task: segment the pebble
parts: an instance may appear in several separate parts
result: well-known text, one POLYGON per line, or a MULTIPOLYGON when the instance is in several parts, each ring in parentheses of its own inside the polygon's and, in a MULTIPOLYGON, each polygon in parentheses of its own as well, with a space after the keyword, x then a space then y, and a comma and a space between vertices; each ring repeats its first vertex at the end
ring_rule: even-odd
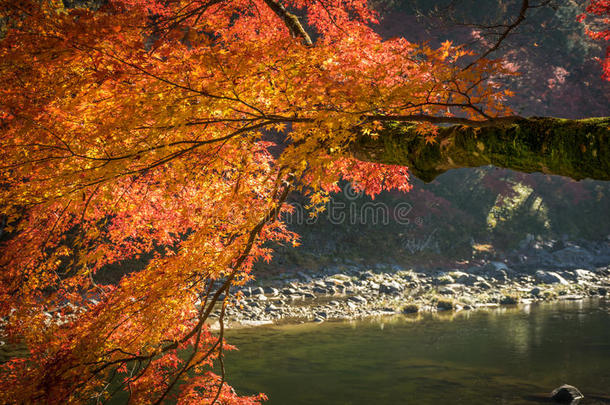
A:
POLYGON ((355 302, 362 304, 366 304, 367 302, 367 300, 363 297, 358 295, 356 296, 350 297, 349 300, 355 302))

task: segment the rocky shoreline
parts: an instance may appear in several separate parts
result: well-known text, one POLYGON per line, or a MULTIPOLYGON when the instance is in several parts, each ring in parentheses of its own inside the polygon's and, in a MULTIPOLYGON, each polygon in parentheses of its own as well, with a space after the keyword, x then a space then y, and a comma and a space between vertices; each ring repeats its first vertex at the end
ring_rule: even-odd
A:
MULTIPOLYGON (((405 268, 396 264, 380 264, 371 267, 352 263, 330 266, 320 271, 289 270, 272 277, 262 277, 238 289, 225 312, 225 326, 231 329, 277 323, 295 323, 358 319, 367 317, 403 313, 470 310, 536 302, 560 300, 578 300, 593 297, 610 299, 610 240, 599 242, 530 242, 505 258, 480 259, 443 268, 405 268)), ((8 345, 0 339, 0 361, 28 354, 21 345, 8 345)), ((46 314, 49 322, 67 322, 80 309, 75 307, 66 315, 59 318, 59 311, 46 314)), ((218 328, 219 309, 210 314, 211 328, 218 328)))
MULTIPOLYGON (((317 272, 287 271, 275 277, 262 278, 238 290, 238 297, 226 310, 225 324, 232 328, 274 323, 295 323, 355 319, 379 315, 428 311, 457 311, 543 301, 584 299, 590 297, 610 297, 610 241, 596 243, 566 244, 532 242, 502 260, 480 260, 451 269, 407 269, 395 264, 379 264, 372 268, 350 264, 332 266, 317 272)), ((218 311, 210 316, 218 317, 218 311)))

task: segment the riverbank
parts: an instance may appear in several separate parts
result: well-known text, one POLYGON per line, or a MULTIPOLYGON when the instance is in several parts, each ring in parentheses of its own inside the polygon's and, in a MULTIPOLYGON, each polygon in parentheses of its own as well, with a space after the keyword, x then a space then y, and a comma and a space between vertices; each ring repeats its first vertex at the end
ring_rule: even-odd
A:
MULTIPOLYGON (((594 297, 610 299, 610 241, 597 242, 565 243, 559 248, 554 244, 533 242, 505 258, 496 260, 476 260, 435 268, 407 268, 394 264, 379 264, 371 268, 353 263, 330 266, 315 272, 302 269, 287 270, 272 276, 262 277, 236 291, 236 297, 226 309, 225 326, 229 328, 240 328, 274 323, 281 324, 359 319, 375 316, 403 313, 425 313, 443 311, 465 311, 509 305, 566 300, 571 301, 594 297)), ((0 361, 27 355, 25 348, 18 345, 6 345, 0 338, 0 361)), ((46 313, 50 322, 67 321, 71 315, 59 320, 57 313, 46 313)), ((212 328, 218 328, 219 310, 210 315, 212 328)))
POLYGON ((335 320, 356 319, 378 315, 440 311, 458 311, 544 301, 584 299, 590 297, 605 297, 610 295, 610 243, 602 242, 594 245, 581 246, 573 243, 560 249, 542 245, 532 250, 528 247, 502 261, 482 260, 472 263, 463 263, 451 269, 406 269, 397 265, 379 265, 369 268, 352 265, 335 265, 316 272, 297 270, 284 272, 274 277, 262 278, 238 290, 238 298, 226 310, 226 326, 239 327, 273 323, 321 322, 335 320))

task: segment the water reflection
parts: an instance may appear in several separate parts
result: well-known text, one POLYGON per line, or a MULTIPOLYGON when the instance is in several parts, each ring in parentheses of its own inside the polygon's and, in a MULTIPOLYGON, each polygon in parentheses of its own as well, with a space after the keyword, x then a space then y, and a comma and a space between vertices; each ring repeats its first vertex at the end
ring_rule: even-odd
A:
POLYGON ((576 384, 583 392, 602 393, 610 387, 610 316, 605 301, 587 301, 497 308, 472 312, 468 311, 373 318, 357 321, 260 328, 230 332, 229 340, 240 348, 240 352, 228 354, 227 364, 233 385, 242 393, 266 392, 271 398, 270 404, 387 404, 406 403, 429 404, 450 403, 488 404, 492 403, 519 404, 530 403, 525 394, 547 392, 564 383, 576 384))

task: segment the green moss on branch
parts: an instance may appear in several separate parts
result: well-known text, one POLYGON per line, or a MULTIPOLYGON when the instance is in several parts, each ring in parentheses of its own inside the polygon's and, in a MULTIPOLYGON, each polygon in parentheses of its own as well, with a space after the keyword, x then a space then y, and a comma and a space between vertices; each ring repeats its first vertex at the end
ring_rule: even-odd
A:
POLYGON ((362 136, 351 146, 354 156, 363 160, 408 166, 415 176, 428 182, 450 169, 491 165, 523 172, 540 172, 565 176, 578 180, 586 178, 601 180, 610 180, 610 117, 575 120, 533 117, 508 124, 476 128, 460 125, 440 128, 435 144, 426 144, 424 136, 415 132, 413 126, 406 124, 388 124, 378 137, 362 136))

